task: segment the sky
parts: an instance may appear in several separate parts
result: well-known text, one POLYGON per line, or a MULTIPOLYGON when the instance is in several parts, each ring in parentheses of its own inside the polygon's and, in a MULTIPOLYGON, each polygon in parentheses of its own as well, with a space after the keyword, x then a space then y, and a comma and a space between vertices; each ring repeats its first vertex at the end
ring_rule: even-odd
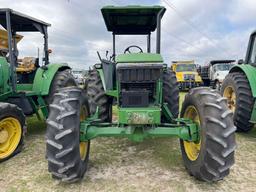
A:
MULTIPOLYGON (((194 0, 132 0, 128 1, 116 0, 53 0, 45 0, 41 1, 37 0, 0 0, 0 8, 11 8, 15 10, 44 21, 50 23, 49 34, 49 47, 53 51, 50 57, 50 63, 67 63, 77 69, 87 69, 94 64, 99 62, 97 55, 97 50, 104 57, 107 50, 112 54, 112 35, 106 29, 100 10, 105 5, 161 5, 166 6, 167 10, 162 20, 161 54, 163 55, 165 63, 170 64, 174 60, 195 60, 196 63, 203 65, 214 59, 240 59, 245 57, 249 36, 252 31, 256 29, 256 0, 194 0)), ((36 56, 39 47, 42 53, 43 38, 41 34, 21 33, 25 36, 19 44, 19 53, 20 57, 27 56, 36 56)), ((117 53, 123 53, 124 49, 130 45, 136 44, 140 46, 145 50, 146 38, 139 36, 123 36, 117 38, 117 53)), ((152 46, 154 46, 155 39, 153 36, 152 41, 152 46)))

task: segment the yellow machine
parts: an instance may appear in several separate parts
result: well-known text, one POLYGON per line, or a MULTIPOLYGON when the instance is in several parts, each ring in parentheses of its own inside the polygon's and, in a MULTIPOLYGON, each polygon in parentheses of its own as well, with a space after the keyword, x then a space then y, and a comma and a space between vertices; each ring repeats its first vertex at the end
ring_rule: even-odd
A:
MULTIPOLYGON (((36 58, 32 57, 25 57, 22 59, 18 59, 18 65, 16 68, 16 72, 21 73, 25 73, 33 71, 36 67, 36 58)), ((7 31, 0 29, 0 56, 6 56, 8 53, 8 36, 7 31)), ((23 37, 22 35, 16 34, 15 39, 16 43, 18 43, 23 37)))
MULTIPOLYGON (((8 38, 7 31, 0 29, 0 50, 8 50, 8 38)), ((17 43, 24 37, 22 36, 17 34, 16 37, 16 43, 17 43)))
POLYGON ((193 60, 189 61, 172 61, 172 64, 171 69, 175 72, 177 80, 177 81, 179 84, 179 88, 182 90, 190 89, 191 88, 200 86, 202 83, 202 79, 200 75, 198 74, 196 65, 193 60))

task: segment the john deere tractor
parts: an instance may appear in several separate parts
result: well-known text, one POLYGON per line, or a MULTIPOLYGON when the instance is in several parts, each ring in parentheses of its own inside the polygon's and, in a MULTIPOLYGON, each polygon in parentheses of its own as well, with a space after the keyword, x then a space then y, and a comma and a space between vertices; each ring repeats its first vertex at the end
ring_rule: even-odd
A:
POLYGON ((255 77, 256 71, 256 31, 251 34, 245 60, 239 60, 238 64, 231 68, 223 83, 221 91, 223 96, 228 99, 228 104, 229 108, 233 111, 234 115, 234 123, 237 127, 237 131, 246 132, 252 129, 253 126, 256 122, 256 104, 255 100, 256 96, 256 81, 255 77))
POLYGON ((161 6, 105 6, 101 11, 108 31, 113 33, 113 55, 107 60, 100 58, 100 62, 94 65, 90 71, 86 93, 81 89, 72 87, 60 89, 59 93, 55 93, 53 101, 50 105, 50 112, 47 122, 46 145, 48 168, 53 177, 62 181, 71 182, 79 180, 84 176, 88 164, 91 140, 98 137, 124 137, 136 142, 141 142, 145 139, 161 137, 169 138, 175 136, 180 139, 181 151, 185 166, 190 174, 203 181, 218 181, 228 175, 230 168, 234 162, 235 138, 235 129, 232 118, 232 113, 228 108, 226 101, 219 93, 209 88, 197 88, 190 90, 186 97, 181 110, 180 118, 178 118, 179 110, 179 90, 175 75, 164 62, 160 53, 161 19, 167 9, 161 6), (122 54, 116 54, 115 39, 116 35, 143 35, 147 37, 147 47, 146 52, 136 45, 128 46, 122 54), (156 30, 156 53, 151 52, 151 34, 156 30), (115 102, 117 106, 118 121, 112 121, 112 107, 115 102))
POLYGON ((70 73, 70 68, 65 64, 49 64, 48 38, 47 31, 49 24, 9 9, 0 9, 0 24, 2 28, 0 31, 0 109, 0 161, 3 161, 18 153, 21 149, 23 141, 23 137, 26 130, 25 116, 29 116, 36 114, 40 119, 40 113, 46 118, 48 115, 48 105, 52 100, 53 95, 59 88, 67 86, 74 86, 76 85, 75 81, 70 73), (24 36, 17 34, 17 32, 38 32, 43 35, 44 43, 44 57, 41 65, 38 57, 29 57, 19 58, 17 44, 24 36))

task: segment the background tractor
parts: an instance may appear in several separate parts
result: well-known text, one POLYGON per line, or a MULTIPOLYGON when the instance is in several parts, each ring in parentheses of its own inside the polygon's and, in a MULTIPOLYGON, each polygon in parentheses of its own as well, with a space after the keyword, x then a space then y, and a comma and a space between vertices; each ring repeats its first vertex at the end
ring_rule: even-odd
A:
POLYGON ((234 162, 235 138, 235 129, 232 118, 232 112, 228 109, 226 101, 220 94, 209 88, 194 88, 187 94, 181 110, 181 118, 178 118, 179 110, 179 90, 175 75, 164 62, 160 53, 161 19, 167 9, 161 6, 125 6, 121 7, 107 6, 101 9, 107 29, 113 34, 113 55, 111 60, 100 59, 100 63, 95 64, 90 71, 86 93, 82 90, 74 87, 64 88, 55 94, 53 101, 50 105, 50 113, 47 121, 46 148, 49 171, 55 179, 70 182, 76 181, 82 178, 86 171, 89 158, 90 140, 99 137, 125 137, 133 141, 139 142, 149 138, 175 136, 179 138, 183 160, 186 168, 190 174, 203 181, 216 181, 222 179, 229 174, 229 170, 234 162), (116 35, 142 35, 147 36, 147 51, 143 52, 142 48, 134 45, 127 47, 123 54, 116 54, 116 35), (156 53, 151 53, 151 33, 156 30, 156 53), (112 123, 112 103, 117 103, 118 120, 112 123))
POLYGON ((256 105, 255 101, 256 95, 256 81, 255 77, 256 71, 256 31, 251 34, 246 55, 245 60, 239 60, 238 64, 231 68, 223 83, 221 91, 222 95, 228 99, 228 105, 230 109, 234 112, 234 123, 236 126, 238 131, 246 132, 252 129, 253 126, 256 122, 256 105))
POLYGON ((30 116, 35 114, 40 118, 39 110, 40 110, 45 118, 48 116, 48 105, 52 100, 53 95, 59 88, 67 86, 72 86, 76 85, 75 81, 70 73, 70 68, 65 64, 49 64, 48 41, 47 27, 50 26, 49 24, 14 11, 10 9, 0 9, 0 24, 4 29, 0 30, 0 112, 0 161, 6 160, 21 150, 24 134, 26 130, 25 116, 30 116), (24 37, 15 33, 17 32, 38 32, 42 34, 44 38, 44 56, 42 66, 39 65, 39 58, 32 57, 18 58, 18 53, 17 43, 24 37))

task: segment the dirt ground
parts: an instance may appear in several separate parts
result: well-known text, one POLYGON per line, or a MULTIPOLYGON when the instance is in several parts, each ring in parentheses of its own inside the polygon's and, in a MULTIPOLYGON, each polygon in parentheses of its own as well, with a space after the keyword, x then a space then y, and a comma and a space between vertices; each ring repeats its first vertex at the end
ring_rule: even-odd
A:
POLYGON ((200 191, 246 191, 251 192, 256 191, 256 154, 255 150, 256 142, 256 127, 249 133, 236 135, 237 140, 236 163, 232 168, 229 176, 222 181, 215 183, 207 183, 198 181, 188 175, 183 165, 179 145, 178 138, 148 140, 141 143, 133 143, 125 139, 114 139, 100 138, 92 141, 90 157, 89 169, 84 178, 81 182, 73 184, 64 184, 52 179, 47 170, 47 163, 45 159, 45 145, 44 140, 45 124, 33 118, 29 120, 29 131, 26 137, 25 144, 23 152, 8 161, 0 164, 0 192, 25 191, 40 191, 44 192, 49 191, 53 192, 72 191, 135 191, 156 191, 176 192, 191 191, 195 192, 200 191))

